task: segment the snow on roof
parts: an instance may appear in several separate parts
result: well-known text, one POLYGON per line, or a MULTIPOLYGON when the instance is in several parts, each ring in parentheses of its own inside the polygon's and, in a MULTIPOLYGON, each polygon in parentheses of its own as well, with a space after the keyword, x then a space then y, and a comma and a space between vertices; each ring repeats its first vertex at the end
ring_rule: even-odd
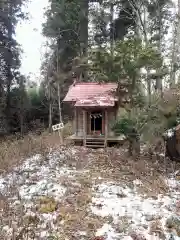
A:
POLYGON ((71 85, 67 94, 64 100, 64 101, 69 102, 76 102, 75 106, 114 106, 114 102, 118 100, 117 99, 116 97, 114 97, 112 93, 116 91, 118 86, 116 83, 107 83, 103 84, 90 82, 88 83, 78 83, 71 85))
POLYGON ((114 106, 115 104, 116 98, 109 96, 98 96, 100 97, 95 97, 88 99, 81 100, 77 101, 76 102, 75 106, 85 106, 83 107, 87 106, 91 107, 96 106, 101 106, 99 107, 108 106, 114 106))

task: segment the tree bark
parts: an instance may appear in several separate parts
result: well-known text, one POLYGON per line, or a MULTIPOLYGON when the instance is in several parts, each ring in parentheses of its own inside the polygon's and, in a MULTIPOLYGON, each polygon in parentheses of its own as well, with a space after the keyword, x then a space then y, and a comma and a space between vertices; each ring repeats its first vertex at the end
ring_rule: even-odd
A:
POLYGON ((111 53, 112 58, 114 55, 114 20, 113 22, 114 18, 114 5, 112 2, 110 5, 110 27, 111 25, 110 34, 110 39, 111 53))
POLYGON ((171 65, 170 82, 170 87, 173 88, 175 87, 176 81, 176 65, 178 61, 179 50, 180 40, 180 0, 178 0, 178 5, 177 22, 177 26, 175 23, 174 30, 173 42, 172 57, 171 65))
POLYGON ((23 77, 20 81, 20 94, 21 92, 20 101, 20 117, 19 115, 20 121, 20 127, 21 137, 23 137, 24 133, 24 127, 25 111, 25 99, 24 95, 25 91, 24 81, 23 83, 24 79, 23 77))
POLYGON ((147 82, 148 96, 148 104, 150 108, 151 104, 151 97, 152 91, 151 93, 152 89, 152 82, 150 78, 148 77, 149 75, 149 71, 150 73, 149 69, 146 69, 147 73, 147 82))
MULTIPOLYGON (((61 94, 60 81, 59 76, 60 78, 59 74, 60 76, 59 67, 59 55, 58 46, 57 48, 57 82, 58 88, 57 86, 58 94, 58 100, 59 116, 59 122, 62 123, 62 117, 61 102, 61 94)), ((60 142, 63 143, 62 129, 60 129, 59 132, 60 142)))
MULTIPOLYGON (((81 47, 81 57, 85 60, 87 60, 88 52, 88 22, 89 4, 89 0, 80 0, 81 11, 80 26, 80 38, 79 36, 81 47)), ((88 79, 88 74, 87 70, 84 70, 82 76, 82 81, 87 81, 88 79)))
POLYGON ((174 88, 175 86, 175 74, 176 76, 175 69, 175 65, 177 61, 177 57, 176 46, 177 30, 176 24, 175 23, 173 35, 173 39, 172 54, 171 64, 170 79, 170 88, 174 88))
POLYGON ((6 88, 7 86, 6 99, 6 120, 8 124, 8 129, 10 125, 10 115, 11 111, 10 107, 11 99, 11 87, 13 79, 12 70, 12 58, 13 60, 12 51, 12 40, 13 30, 12 19, 13 11, 12 0, 11 0, 8 6, 8 16, 9 20, 8 31, 8 42, 7 47, 9 54, 8 62, 6 63, 7 65, 7 81, 6 88))
MULTIPOLYGON (((161 55, 162 49, 162 23, 163 25, 162 20, 162 10, 158 2, 157 6, 158 22, 159 22, 158 31, 159 38, 158 43, 158 50, 161 55)), ((161 76, 158 76, 156 80, 156 91, 160 93, 161 95, 162 91, 162 80, 161 76)), ((160 73, 159 69, 157 70, 158 74, 160 73)))
POLYGON ((57 83, 58 97, 58 101, 59 115, 59 122, 62 123, 62 116, 61 101, 61 90, 60 85, 60 81, 59 77, 60 78, 59 63, 59 55, 58 46, 57 49, 57 83))
POLYGON ((52 98, 51 94, 52 96, 51 91, 51 87, 49 83, 49 90, 48 88, 49 94, 49 133, 53 132, 52 131, 52 98))

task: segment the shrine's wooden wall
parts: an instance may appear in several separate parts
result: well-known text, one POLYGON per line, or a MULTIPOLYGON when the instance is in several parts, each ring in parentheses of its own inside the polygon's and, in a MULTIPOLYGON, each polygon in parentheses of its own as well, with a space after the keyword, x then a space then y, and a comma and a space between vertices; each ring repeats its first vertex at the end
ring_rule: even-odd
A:
MULTIPOLYGON (((83 136, 83 110, 82 108, 78 108, 77 107, 76 112, 74 119, 74 132, 76 128, 77 137, 78 136, 83 136)), ((112 125, 114 122, 116 118, 116 108, 111 108, 107 110, 107 114, 108 120, 107 118, 108 130, 108 135, 112 135, 113 134, 111 129, 112 125)), ((91 132, 91 121, 90 116, 91 110, 86 110, 86 132, 89 136, 91 132)), ((102 132, 104 135, 105 127, 105 110, 102 110, 103 119, 102 120, 102 132)), ((92 111, 96 111, 95 109, 92 111)), ((99 111, 98 109, 97 111, 99 111)))

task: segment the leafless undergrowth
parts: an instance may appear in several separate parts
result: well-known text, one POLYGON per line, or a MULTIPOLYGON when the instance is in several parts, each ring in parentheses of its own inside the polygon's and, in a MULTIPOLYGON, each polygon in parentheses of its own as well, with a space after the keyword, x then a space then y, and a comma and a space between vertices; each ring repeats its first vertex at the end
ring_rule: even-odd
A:
POLYGON ((44 155, 48 153, 51 147, 52 148, 58 148, 60 144, 60 139, 58 135, 59 134, 49 134, 45 132, 42 135, 30 134, 26 136, 22 139, 17 139, 16 137, 12 137, 4 140, 0 142, 0 173, 2 173, 10 170, 15 166, 19 164, 23 161, 23 159, 31 156, 37 153, 44 155))

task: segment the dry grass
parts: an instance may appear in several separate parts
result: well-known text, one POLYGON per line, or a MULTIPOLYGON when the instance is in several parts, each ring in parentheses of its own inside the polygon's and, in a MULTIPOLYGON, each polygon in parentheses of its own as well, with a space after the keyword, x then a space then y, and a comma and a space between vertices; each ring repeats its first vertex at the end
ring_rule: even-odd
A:
MULTIPOLYGON (((37 135, 36 133, 29 134, 24 137, 23 139, 19 139, 18 137, 14 136, 7 137, 7 138, 0 141, 0 173, 2 173, 11 169, 18 164, 25 158, 32 156, 34 154, 40 153, 41 155, 45 155, 49 152, 51 148, 56 149, 61 145, 61 141, 58 132, 54 133, 51 134, 46 131, 44 131, 41 135, 37 135)), ((63 130, 63 135, 64 139, 71 134, 72 134, 72 123, 68 122, 65 126, 63 130)), ((63 144, 66 144, 65 140, 63 144)))
POLYGON ((63 132, 64 139, 65 138, 68 136, 72 135, 73 133, 73 126, 72 122, 68 122, 64 127, 63 132))
POLYGON ((12 169, 12 167, 17 165, 18 164, 25 158, 32 156, 32 155, 37 153, 46 154, 50 149, 51 148, 57 148, 60 144, 60 140, 58 135, 56 134, 52 134, 44 133, 40 136, 36 135, 28 135, 24 137, 25 138, 19 140, 14 138, 6 140, 0 143, 0 172, 8 171, 8 170, 12 169))
MULTIPOLYGON (((129 184, 130 188, 134 180, 138 179, 144 184, 139 186, 139 193, 145 194, 149 197, 155 197, 159 194, 165 194, 170 190, 165 180, 168 174, 172 172, 171 162, 168 162, 168 164, 165 164, 164 160, 152 160, 151 158, 143 156, 137 161, 130 157, 128 155, 124 149, 122 148, 118 150, 116 149, 107 149, 107 153, 101 153, 98 151, 93 151, 93 157, 89 163, 83 163, 93 170, 94 174, 97 170, 97 174, 101 168, 101 172, 99 175, 105 180, 109 181, 109 180, 121 183, 129 184)), ((174 171, 179 168, 179 164, 176 164, 174 171)))
POLYGON ((76 176, 76 182, 81 186, 80 188, 75 190, 73 194, 71 192, 71 188, 69 185, 68 190, 66 193, 66 196, 62 205, 67 207, 61 208, 61 218, 65 221, 63 227, 63 231, 67 238, 70 239, 79 239, 78 235, 78 231, 84 231, 87 233, 88 239, 94 239, 96 230, 102 226, 106 219, 96 216, 89 211, 89 204, 91 203, 92 195, 92 185, 91 172, 88 173, 79 175, 76 176))

